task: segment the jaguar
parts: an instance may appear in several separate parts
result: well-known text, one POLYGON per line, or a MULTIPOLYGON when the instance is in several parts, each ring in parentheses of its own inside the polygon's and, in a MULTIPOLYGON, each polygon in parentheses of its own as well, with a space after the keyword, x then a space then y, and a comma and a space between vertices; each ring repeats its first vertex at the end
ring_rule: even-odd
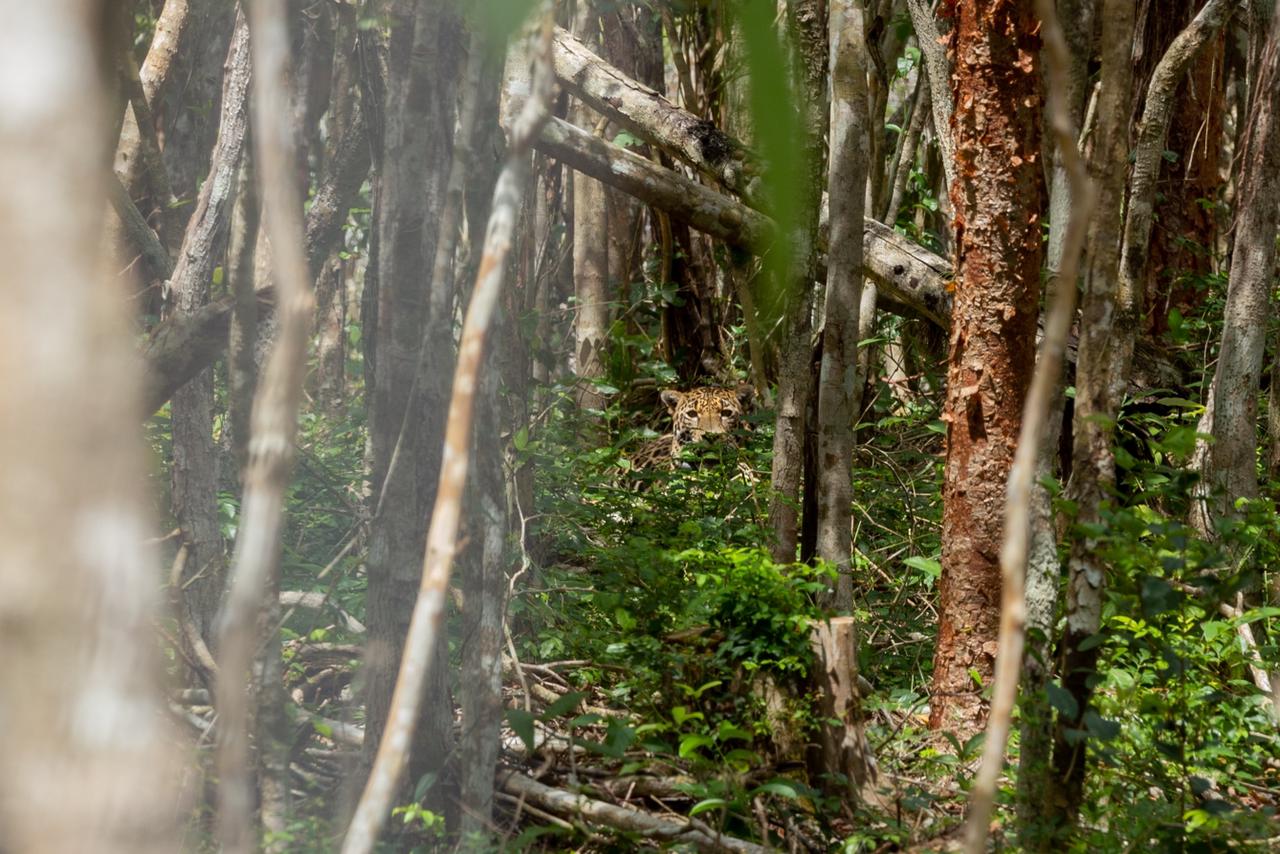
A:
POLYGON ((712 438, 736 445, 735 431, 747 428, 743 417, 749 410, 755 395, 754 388, 749 384, 744 383, 733 389, 707 386, 694 388, 684 392, 672 389, 663 390, 660 394, 661 402, 666 406, 672 421, 672 431, 645 443, 630 457, 632 470, 675 468, 683 447, 712 438))

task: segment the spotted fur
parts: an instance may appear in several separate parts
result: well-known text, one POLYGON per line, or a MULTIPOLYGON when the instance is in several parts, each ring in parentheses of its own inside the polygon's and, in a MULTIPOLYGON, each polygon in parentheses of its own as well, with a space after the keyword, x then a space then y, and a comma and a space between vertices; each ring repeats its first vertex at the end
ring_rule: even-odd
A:
POLYGON ((667 407, 672 420, 672 431, 645 443, 630 457, 633 470, 674 468, 683 447, 711 438, 733 444, 737 442, 733 431, 746 428, 743 416, 748 412, 754 397, 754 388, 748 384, 743 384, 734 389, 711 387, 698 387, 685 392, 669 389, 661 392, 660 398, 667 407))

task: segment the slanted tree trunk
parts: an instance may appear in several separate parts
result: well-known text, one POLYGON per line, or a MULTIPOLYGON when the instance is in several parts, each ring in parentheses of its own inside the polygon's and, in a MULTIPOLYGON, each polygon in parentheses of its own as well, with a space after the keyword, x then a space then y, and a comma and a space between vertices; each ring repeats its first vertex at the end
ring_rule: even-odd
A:
MULTIPOLYGON (((375 315, 364 329, 373 357, 369 394, 373 513, 368 554, 368 634, 363 670, 366 705, 365 770, 370 766, 380 744, 421 571, 427 521, 434 503, 453 355, 451 322, 453 298, 432 281, 424 294, 423 273, 432 269, 453 148, 455 103, 465 41, 454 4, 445 0, 397 0, 386 7, 390 23, 381 164, 373 219, 377 237, 375 315)), ((444 797, 444 769, 451 742, 452 705, 447 678, 447 644, 437 647, 407 768, 411 785, 428 773, 437 775, 427 805, 439 813, 452 812, 452 800, 444 797)))
POLYGON ((151 105, 164 139, 163 158, 173 194, 178 200, 189 201, 194 198, 201 181, 209 170, 212 149, 219 131, 219 114, 224 63, 237 18, 237 4, 232 0, 201 0, 192 4, 183 34, 183 43, 192 46, 190 50, 179 50, 169 71, 176 84, 161 89, 156 103, 151 105))
POLYGON ((159 659, 151 622, 157 618, 155 555, 144 546, 151 525, 144 517, 144 457, 136 437, 138 380, 123 310, 125 290, 108 281, 99 251, 106 187, 100 145, 107 127, 101 57, 102 4, 77 0, 10 4, 0 34, 0 54, 21 58, 21 73, 0 76, 0 237, 4 263, 0 276, 0 439, 0 710, 0 849, 7 851, 160 854, 179 850, 177 735, 167 730, 159 659))
POLYGON ((1276 272, 1276 237, 1280 211, 1280 136, 1277 126, 1280 116, 1280 10, 1274 18, 1260 59, 1243 146, 1234 243, 1220 352, 1211 388, 1211 401, 1196 431, 1213 436, 1210 443, 1200 442, 1196 456, 1203 477, 1191 518, 1203 535, 1212 536, 1214 521, 1233 513, 1235 500, 1258 498, 1257 445, 1257 409, 1271 291, 1276 272))
MULTIPOLYGON (((171 405, 173 455, 170 502, 189 551, 182 597, 198 632, 212 646, 212 624, 221 602, 226 577, 224 548, 217 503, 218 484, 217 453, 213 439, 213 369, 207 368, 174 394, 171 405)), ((248 92, 250 76, 250 50, 247 23, 240 17, 228 52, 222 100, 223 109, 209 174, 204 180, 171 280, 176 315, 190 318, 208 302, 214 268, 223 262, 248 121, 248 92)))
POLYGON ((985 723, 986 710, 980 693, 992 678, 999 619, 1000 585, 998 554, 1002 538, 1005 486, 1012 461, 1034 358, 1041 255, 1041 88, 1037 58, 1039 46, 1031 0, 949 0, 947 7, 956 24, 951 36, 956 65, 952 83, 955 111, 951 120, 957 167, 950 194, 955 211, 957 267, 944 420, 947 424, 939 630, 933 675, 930 727, 973 734, 985 723))
MULTIPOLYGON (((1225 30, 1214 35, 1177 85, 1171 122, 1162 156, 1157 186, 1157 222, 1151 233, 1148 264, 1144 277, 1145 333, 1157 338, 1168 330, 1170 311, 1175 309, 1185 314, 1201 304, 1205 295, 1203 281, 1197 281, 1213 271, 1213 253, 1218 231, 1214 207, 1223 183, 1220 174, 1224 136, 1222 126, 1226 96, 1225 30)), ((1193 17, 1197 6, 1182 0, 1146 0, 1143 31, 1135 37, 1135 47, 1141 50, 1135 73, 1141 87, 1147 84, 1155 67, 1179 32, 1193 17)))

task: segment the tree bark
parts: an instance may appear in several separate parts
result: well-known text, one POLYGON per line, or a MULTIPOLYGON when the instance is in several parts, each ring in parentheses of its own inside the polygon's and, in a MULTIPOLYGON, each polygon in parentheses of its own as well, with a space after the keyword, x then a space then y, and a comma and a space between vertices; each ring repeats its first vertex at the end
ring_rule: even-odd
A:
MULTIPOLYGON (((574 172, 572 187, 573 227, 574 333, 575 338, 574 371, 578 381, 576 395, 579 408, 588 411, 604 409, 606 398, 595 389, 594 381, 604 378, 610 316, 608 224, 605 187, 595 179, 581 172, 574 172)), ((594 47, 598 44, 600 24, 593 0, 579 0, 574 29, 587 46, 594 47)), ((595 124, 590 109, 577 103, 570 111, 575 123, 583 128, 595 124)))
MULTIPOLYGON (((192 621, 207 644, 213 643, 213 622, 221 601, 226 579, 225 555, 217 504, 219 482, 213 432, 213 372, 208 367, 174 393, 171 405, 173 456, 171 487, 172 510, 190 550, 187 564, 188 576, 183 577, 183 607, 189 607, 192 621)), ((247 23, 240 17, 228 51, 222 99, 223 110, 208 176, 204 181, 170 281, 175 315, 190 320, 208 301, 214 268, 223 262, 248 121, 248 92, 250 76, 250 49, 247 23)))
POLYGON ((1077 280, 1082 252, 1096 195, 1077 145, 1079 133, 1073 113, 1075 93, 1070 80, 1079 72, 1052 0, 1036 0, 1037 12, 1045 45, 1049 99, 1048 124, 1053 133, 1058 160, 1069 183, 1060 188, 1074 203, 1064 226, 1052 296, 1046 313, 1045 330, 1034 375, 1027 397, 1013 465, 1009 475, 1005 507, 1005 527, 1000 553, 1001 589, 1000 627, 990 714, 988 719, 981 764, 972 784, 970 813, 967 819, 966 848, 972 854, 985 852, 998 781, 1003 770, 1007 743, 1022 674, 1028 609, 1026 586, 1032 537, 1034 476, 1041 467, 1047 429, 1055 411, 1061 412, 1066 344, 1075 313, 1077 280))
MULTIPOLYGON (((1089 252, 1083 286, 1073 422, 1072 472, 1067 487, 1067 496, 1078 503, 1077 523, 1088 525, 1100 522, 1101 503, 1115 477, 1112 434, 1120 400, 1113 393, 1113 371, 1127 369, 1127 347, 1117 340, 1117 305, 1121 298, 1119 243, 1127 145, 1127 123, 1132 85, 1131 44, 1133 29, 1133 4, 1127 0, 1103 0, 1102 69, 1095 148, 1089 171, 1099 189, 1098 206, 1088 237, 1089 252)), ((1074 538, 1068 560, 1067 625, 1061 642, 1062 682, 1078 701, 1079 716, 1086 710, 1097 650, 1079 647, 1100 628, 1104 571, 1097 553, 1098 541, 1085 537, 1074 538)), ((1068 743, 1064 730, 1079 727, 1080 716, 1071 721, 1060 716, 1055 727, 1052 767, 1025 765, 1021 773, 1031 777, 1022 787, 1025 798, 1043 797, 1042 803, 1024 809, 1038 809, 1040 821, 1028 826, 1028 848, 1057 851, 1073 825, 1080 802, 1086 767, 1083 745, 1068 743)))
POLYGON ((712 123, 674 105, 663 95, 601 59, 585 42, 564 30, 557 28, 554 45, 554 64, 558 82, 600 114, 610 117, 627 129, 656 144, 740 196, 754 207, 760 206, 758 181, 761 168, 756 157, 712 123))
POLYGON ((463 495, 470 459, 475 397, 490 324, 500 298, 529 162, 529 149, 540 125, 547 119, 554 86, 549 64, 551 15, 548 9, 543 23, 542 48, 531 94, 510 132, 511 142, 506 163, 498 179, 475 286, 464 323, 448 407, 448 417, 435 506, 431 514, 419 586, 390 705, 385 734, 342 847, 343 854, 368 854, 373 848, 380 827, 387 817, 398 781, 409 760, 407 748, 412 743, 428 679, 447 677, 447 643, 442 640, 444 608, 457 541, 463 495))
POLYGON ((0 115, 0 251, 5 259, 0 281, 0 466, 0 650, 0 848, 6 851, 159 854, 179 850, 178 737, 166 727, 161 665, 151 623, 157 618, 155 553, 144 546, 151 524, 145 517, 145 463, 136 428, 138 383, 124 315, 125 290, 109 280, 99 251, 106 186, 100 146, 109 126, 102 107, 110 101, 101 76, 103 6, 97 2, 54 1, 9 5, 0 34, 0 115))
POLYGON ((997 559, 1003 532, 1004 495, 1034 358, 1041 251, 1041 93, 1037 58, 1039 46, 1031 0, 949 0, 947 7, 956 24, 951 35, 956 65, 952 86, 956 106, 952 124, 957 169, 950 193, 956 214, 957 271, 944 417, 947 427, 940 595, 940 624, 933 676, 930 727, 973 734, 987 718, 981 693, 992 677, 999 618, 1000 577, 997 559))
MULTIPOLYGON (((219 778, 218 835, 224 851, 246 853, 258 850, 258 825, 253 816, 254 775, 248 746, 252 720, 260 718, 262 820, 269 831, 284 831, 289 788, 287 732, 278 662, 278 641, 259 636, 264 600, 278 614, 279 569, 285 495, 290 479, 314 305, 303 242, 302 201, 293 177, 296 173, 294 139, 289 114, 289 38, 285 7, 271 0, 250 2, 254 80, 253 113, 256 163, 260 180, 265 230, 271 244, 279 298, 277 335, 252 408, 241 523, 227 598, 219 617, 218 674, 216 698, 219 726, 218 766, 219 778), (259 646, 265 639, 276 654, 263 670, 265 678, 258 692, 251 687, 251 666, 259 646)), ((274 636, 276 622, 266 624, 274 636)))
MULTIPOLYGON (((376 315, 363 331, 372 351, 372 381, 368 383, 373 505, 368 558, 367 641, 364 667, 367 730, 363 759, 367 770, 379 749, 420 574, 425 537, 424 523, 435 501, 452 351, 452 294, 442 292, 434 281, 424 293, 423 272, 432 269, 451 159, 463 41, 460 18, 448 0, 397 0, 386 7, 390 22, 381 163, 377 181, 374 219, 376 234, 376 315)), ((412 782, 429 773, 437 778, 426 804, 437 812, 446 813, 443 774, 451 740, 452 709, 443 648, 438 646, 413 744, 397 746, 410 752, 409 772, 412 782)))
POLYGON ((830 7, 831 105, 831 147, 828 180, 830 234, 825 297, 821 364, 817 387, 817 508, 816 553, 840 572, 834 603, 839 613, 853 608, 853 587, 850 575, 853 435, 856 412, 859 321, 863 283, 863 244, 858 238, 864 230, 869 148, 867 65, 863 12, 855 3, 838 0, 830 7))
MULTIPOLYGON (((1145 314, 1144 333, 1157 339, 1168 330, 1171 309, 1188 314, 1203 301, 1203 283, 1195 281, 1213 272, 1213 250, 1217 240, 1218 225, 1214 207, 1204 202, 1218 200, 1221 186, 1220 167, 1223 155, 1226 82, 1224 29, 1217 32, 1195 58, 1176 86, 1167 140, 1161 153, 1156 189, 1158 221, 1151 231, 1147 265, 1143 281, 1145 314)), ((1179 0, 1147 0, 1143 29, 1136 41, 1142 52, 1135 72, 1142 87, 1147 84, 1156 65, 1179 32, 1192 20, 1196 5, 1179 0)))
POLYGON ((237 19, 237 4, 232 0, 202 0, 189 11, 182 42, 191 46, 190 51, 180 50, 175 56, 168 75, 184 84, 161 89, 156 103, 151 104, 164 140, 163 160, 174 197, 180 201, 194 199, 201 181, 210 168, 211 152, 218 133, 223 67, 237 19), (199 104, 201 109, 190 109, 191 104, 199 104))
POLYGON ((820 0, 796 0, 788 5, 788 24, 796 55, 793 93, 800 103, 798 165, 792 176, 800 183, 795 190, 795 222, 783 224, 792 227, 785 255, 787 262, 782 271, 782 337, 780 352, 768 523, 773 535, 772 558, 781 564, 796 561, 800 516, 798 508, 816 497, 816 482, 802 477, 806 427, 813 424, 807 417, 815 393, 811 365, 813 351, 814 261, 817 228, 826 162, 824 143, 829 121, 827 74, 828 60, 826 4, 820 0))
POLYGON ((934 132, 938 143, 946 186, 950 187, 955 173, 955 144, 952 139, 951 119, 954 109, 952 101, 952 71, 946 48, 928 0, 907 0, 907 5, 919 47, 925 59, 924 69, 930 90, 934 132))
POLYGON ((1212 442, 1198 441, 1197 456, 1202 477, 1191 519, 1203 536, 1213 536, 1214 522, 1233 514, 1235 500, 1258 498, 1257 443, 1258 398, 1265 346, 1270 294, 1276 271, 1276 236, 1280 213, 1280 133, 1276 132, 1280 113, 1280 73, 1277 68, 1280 45, 1280 12, 1275 15, 1260 59, 1243 148, 1233 250, 1220 351, 1211 389, 1212 400, 1196 430, 1212 436, 1212 442))

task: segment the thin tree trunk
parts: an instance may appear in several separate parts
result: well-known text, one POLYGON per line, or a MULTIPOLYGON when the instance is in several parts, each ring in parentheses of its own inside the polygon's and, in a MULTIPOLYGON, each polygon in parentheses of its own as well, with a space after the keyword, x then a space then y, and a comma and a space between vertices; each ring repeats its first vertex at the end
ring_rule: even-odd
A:
MULTIPOLYGON (((213 370, 206 369, 174 393, 170 409, 173 444, 171 499, 174 515, 190 550, 183 585, 183 598, 194 623, 206 643, 213 645, 213 620, 221 603, 226 578, 224 549, 217 506, 218 480, 216 450, 213 440, 213 370)), ((177 316, 191 318, 207 304, 214 268, 223 262, 248 120, 248 91, 250 75, 250 50, 247 24, 240 18, 228 52, 222 100, 224 107, 208 176, 204 182, 170 281, 177 316)))
MULTIPOLYGON (((278 666, 269 661, 260 692, 251 690, 251 665, 260 642, 264 600, 271 603, 268 613, 278 614, 278 578, 285 494, 290 479, 314 305, 303 242, 303 205, 293 178, 296 173, 294 142, 289 119, 289 34, 284 7, 272 0, 250 2, 254 75, 253 113, 256 156, 267 237, 271 241, 279 299, 279 325, 273 349, 254 398, 242 514, 227 599, 219 618, 219 672, 216 697, 219 723, 219 790, 218 833, 224 852, 250 852, 258 850, 257 824, 253 817, 253 776, 249 750, 250 721, 261 716, 259 751, 262 756, 262 816, 268 830, 283 832, 287 818, 288 774, 287 722, 283 717, 283 693, 278 666)), ((268 657, 279 662, 278 641, 268 643, 268 657)), ((276 621, 265 623, 274 634, 276 621)))
POLYGON ((1220 351, 1211 389, 1212 401, 1196 431, 1212 436, 1212 442, 1198 441, 1197 456, 1202 477, 1191 519, 1203 536, 1214 536, 1214 522, 1233 514, 1235 500, 1258 498, 1257 443, 1257 411, 1271 289, 1276 272, 1276 238, 1280 209, 1280 136, 1276 126, 1280 116, 1280 73, 1277 68, 1280 50, 1280 13, 1276 14, 1260 59, 1243 148, 1234 242, 1220 351))
POLYGON ((797 219, 792 225, 789 265, 785 268, 783 338, 780 347, 777 408, 774 435, 769 525, 773 535, 772 556, 779 563, 796 561, 800 518, 797 511, 804 498, 801 488, 816 489, 816 483, 805 484, 802 478, 806 420, 814 390, 811 369, 813 325, 815 235, 825 174, 824 141, 829 124, 827 74, 827 20, 825 3, 815 0, 796 0, 788 5, 788 24, 796 49, 795 91, 801 104, 800 119, 804 137, 795 156, 801 161, 795 174, 801 185, 795 190, 797 219))
MULTIPOLYGON (((952 138, 951 121, 954 110, 952 99, 952 68, 935 17, 928 0, 907 0, 907 5, 919 47, 924 56, 924 69, 930 90, 934 133, 938 143, 946 186, 950 187, 954 177, 955 167, 955 144, 952 138)), ((953 0, 943 0, 953 5, 953 0)))
POLYGON ((179 850, 177 736, 166 727, 159 656, 151 625, 157 615, 155 554, 143 545, 150 526, 144 515, 144 456, 136 438, 137 376, 122 308, 126 291, 109 283, 99 251, 107 188, 99 143, 106 133, 108 95, 100 77, 102 4, 69 0, 8 5, 0 45, 11 72, 0 76, 0 236, 0 301, 0 466, 0 664, 0 849, 10 852, 85 852, 157 854, 179 850))
MULTIPOLYGON (((596 390, 592 381, 604 378, 605 373, 604 352, 608 342, 610 306, 606 195, 604 185, 579 171, 573 174, 573 275, 575 300, 574 331, 575 338, 574 367, 579 383, 577 394, 578 405, 585 410, 601 410, 607 399, 596 390)), ((575 20, 576 35, 590 48, 596 48, 599 38, 599 19, 593 0, 579 0, 575 20)), ((574 122, 581 127, 592 127, 597 120, 587 106, 578 103, 572 110, 574 122)))
POLYGON ((181 201, 194 199, 202 180, 210 168, 211 152, 219 132, 219 115, 224 65, 238 16, 236 0, 202 0, 190 8, 182 40, 191 49, 178 51, 168 72, 170 77, 184 85, 161 88, 158 100, 150 105, 158 118, 158 131, 164 139, 163 159, 174 197, 181 201), (190 104, 208 105, 208 109, 189 109, 190 104))
MULTIPOLYGON (((1061 82, 1067 87, 1065 97, 1070 119, 1077 131, 1081 127, 1088 93, 1088 65, 1091 53, 1095 0, 1060 0, 1058 13, 1070 52, 1070 69, 1066 80, 1061 82)), ((1070 179, 1061 149, 1048 134, 1045 141, 1047 150, 1052 152, 1049 182, 1049 231, 1045 263, 1052 274, 1059 270, 1067 224, 1073 210, 1070 179)))
MULTIPOLYGON (((1188 314, 1204 300, 1198 280, 1214 272, 1213 248, 1217 240, 1218 216, 1213 206, 1203 203, 1216 198, 1221 184, 1220 165, 1223 159, 1226 76, 1224 66, 1226 35, 1224 27, 1200 51, 1176 86, 1172 116, 1160 160, 1156 192, 1157 225, 1151 229, 1147 263, 1143 279, 1145 320, 1141 331, 1157 339, 1168 330, 1171 310, 1188 314)), ((1145 87, 1158 61, 1196 12, 1196 5, 1182 0, 1147 0, 1142 29, 1135 37, 1135 46, 1142 48, 1134 70, 1140 86, 1145 87)))
POLYGON ((419 587, 390 706, 386 729, 363 793, 341 848, 343 854, 369 854, 391 807, 396 786, 406 765, 430 671, 441 671, 448 660, 437 655, 434 650, 448 647, 442 640, 444 606, 456 546, 464 488, 468 472, 476 389, 489 326, 500 298, 529 160, 529 149, 541 123, 547 120, 553 88, 549 57, 551 15, 544 15, 541 49, 532 92, 510 132, 511 141, 507 161, 498 180, 475 287, 464 324, 450 400, 436 505, 431 516, 419 587))
MULTIPOLYGON (((504 401, 518 396, 516 389, 528 384, 501 371, 508 349, 498 344, 490 355, 477 392, 474 436, 476 471, 469 507, 478 523, 478 548, 472 550, 463 580, 463 635, 459 688, 461 731, 458 744, 460 831, 464 838, 483 838, 493 831, 493 795, 502 717, 501 653, 507 589, 506 563, 509 525, 503 436, 511 435, 504 401)), ((451 194, 456 185, 460 215, 464 206, 473 233, 488 219, 498 164, 484 143, 498 127, 498 97, 503 67, 501 50, 473 23, 459 123, 459 140, 450 181, 451 194)), ((513 312, 496 322, 494 337, 503 342, 514 333, 510 320, 523 312, 513 312)), ((464 275, 472 281, 479 258, 473 256, 464 275)), ((451 263, 456 240, 449 247, 451 263)), ((445 260, 438 251, 437 264, 445 260)))
POLYGON ((950 0, 948 7, 956 22, 952 35, 956 67, 952 82, 955 106, 952 127, 958 165, 950 193, 956 213, 957 274, 944 417, 947 423, 939 634, 934 666, 930 726, 972 735, 987 719, 981 689, 993 678, 1001 583, 997 559, 1002 539, 1005 490, 1034 359, 1041 252, 1041 86, 1036 59, 1039 46, 1031 0, 950 0))
POLYGON ((817 385, 818 474, 816 548, 818 557, 832 565, 840 573, 834 605, 842 613, 853 609, 853 593, 850 573, 853 434, 856 413, 859 318, 863 285, 862 241, 858 239, 864 228, 869 148, 867 66, 863 13, 858 6, 848 0, 838 0, 830 7, 831 103, 831 148, 829 163, 830 250, 828 254, 821 367, 817 385))
MULTIPOLYGON (((1104 0, 1102 8, 1102 71, 1096 139, 1090 173, 1099 189, 1098 206, 1088 237, 1089 254, 1083 286, 1073 422, 1072 472, 1067 488, 1069 497, 1078 503, 1077 523, 1087 525, 1100 522, 1101 502, 1115 476, 1111 443, 1118 404, 1112 372, 1126 366, 1126 347, 1117 340, 1117 304, 1122 298, 1118 253, 1127 148, 1127 123, 1132 85, 1131 44, 1133 29, 1133 4, 1128 0, 1104 0)), ((1059 716, 1054 736, 1052 767, 1024 767, 1033 779, 1021 785, 1026 797, 1044 796, 1038 807, 1040 821, 1028 827, 1027 845, 1034 850, 1057 850, 1073 824, 1080 802, 1086 766, 1083 745, 1068 743, 1064 730, 1078 727, 1089 697, 1088 681, 1096 663, 1096 648, 1080 649, 1081 643, 1100 629, 1104 570, 1096 553, 1098 542, 1081 536, 1072 542, 1068 565, 1067 624, 1061 644, 1063 686, 1077 698, 1079 713, 1073 721, 1059 716)))
MULTIPOLYGON (((368 633, 363 670, 367 725, 362 768, 371 767, 380 745, 420 576, 425 537, 424 522, 434 506, 452 352, 452 293, 433 280, 424 296, 423 273, 433 268, 451 160, 463 41, 460 17, 449 0, 399 0, 388 5, 390 37, 382 136, 383 147, 374 216, 376 239, 376 316, 362 327, 372 353, 372 382, 368 382, 373 501, 368 560, 368 633)), ((452 708, 443 647, 438 647, 413 745, 396 745, 411 754, 408 771, 414 782, 431 773, 437 782, 427 797, 428 808, 447 813, 445 764, 452 739, 452 708)), ((353 783, 362 785, 363 773, 353 783)))
POLYGON ((261 213, 252 159, 248 155, 241 170, 237 200, 228 247, 229 277, 233 300, 228 339, 228 418, 230 423, 232 444, 238 470, 242 474, 247 464, 251 412, 257 373, 254 355, 257 344, 258 303, 255 291, 254 258, 261 225, 261 213))

